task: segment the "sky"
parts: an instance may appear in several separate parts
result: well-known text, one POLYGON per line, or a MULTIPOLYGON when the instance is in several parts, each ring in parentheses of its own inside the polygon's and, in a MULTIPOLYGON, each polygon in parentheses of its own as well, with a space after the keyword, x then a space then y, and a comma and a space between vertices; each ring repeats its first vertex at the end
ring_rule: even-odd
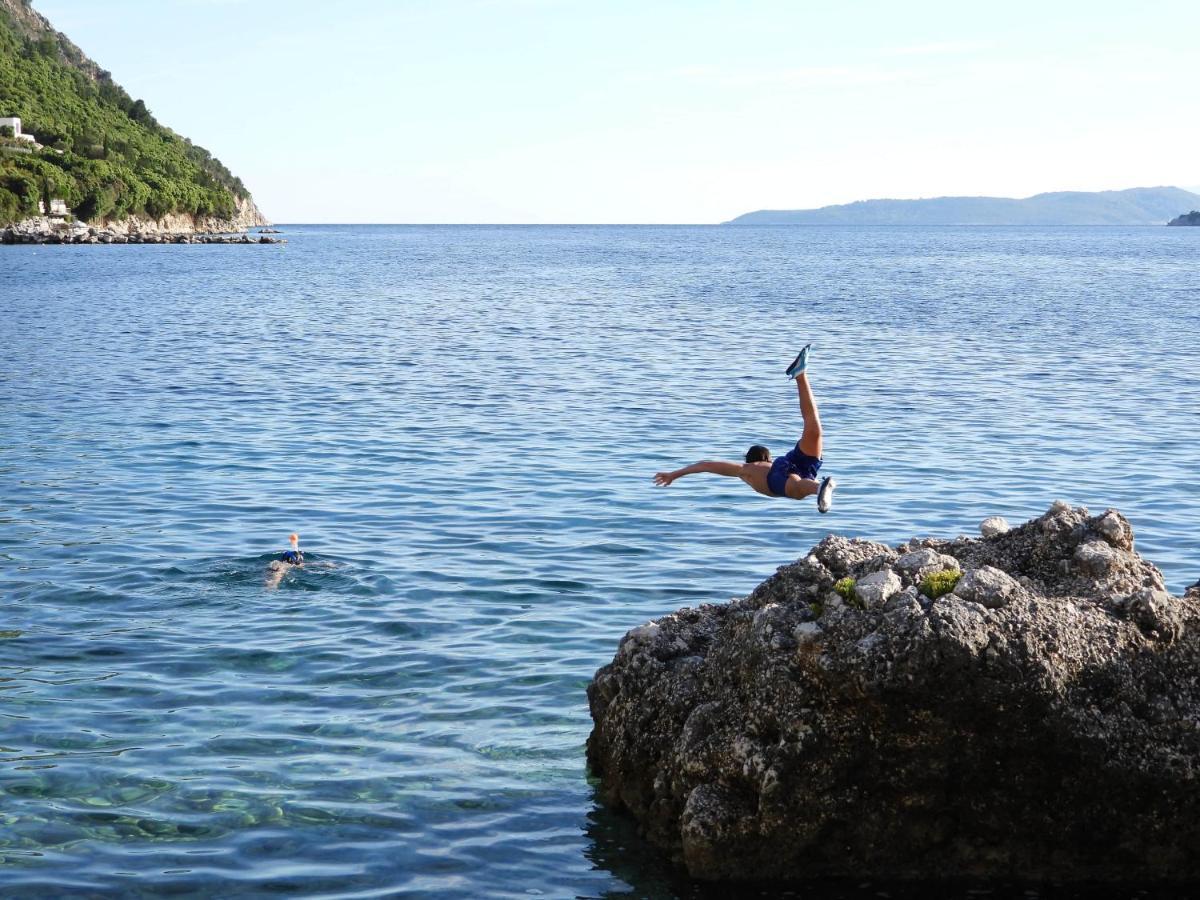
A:
POLYGON ((1200 73, 1200 4, 1192 0, 981 2, 816 0, 353 0, 337 3, 308 0, 33 0, 38 9, 170 127, 210 150, 244 180, 265 213, 277 222, 422 223, 716 223, 757 208, 805 208, 869 198, 956 195, 1026 196, 1048 190, 1099 190, 1158 185, 1200 186, 1200 117, 1195 106, 1200 73))

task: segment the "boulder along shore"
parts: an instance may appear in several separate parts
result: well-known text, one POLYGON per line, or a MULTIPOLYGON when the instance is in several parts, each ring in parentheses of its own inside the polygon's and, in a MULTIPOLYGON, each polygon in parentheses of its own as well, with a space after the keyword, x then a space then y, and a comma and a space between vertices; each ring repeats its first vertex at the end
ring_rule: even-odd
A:
POLYGON ((90 225, 78 222, 66 223, 46 218, 26 220, 0 229, 0 244, 261 244, 274 244, 287 243, 286 239, 274 238, 265 234, 255 237, 245 233, 142 231, 90 225))
POLYGON ((984 521, 981 538, 915 539, 897 547, 831 535, 740 600, 682 610, 631 630, 587 689, 594 726, 586 752, 603 801, 634 816, 644 836, 698 878, 730 880, 855 878, 923 881, 1000 880, 1036 883, 1170 884, 1200 879, 1200 581, 1179 597, 1168 594, 1160 571, 1136 554, 1131 524, 1114 509, 1097 516, 1057 501, 1046 514, 1011 530, 1001 518, 984 521))
POLYGON ((271 229, 255 239, 247 233, 250 228, 269 228, 270 224, 250 198, 238 199, 234 217, 227 219, 171 213, 158 219, 136 216, 94 224, 48 216, 32 217, 0 228, 0 244, 254 244, 286 244, 286 240, 264 236, 281 232, 271 229))

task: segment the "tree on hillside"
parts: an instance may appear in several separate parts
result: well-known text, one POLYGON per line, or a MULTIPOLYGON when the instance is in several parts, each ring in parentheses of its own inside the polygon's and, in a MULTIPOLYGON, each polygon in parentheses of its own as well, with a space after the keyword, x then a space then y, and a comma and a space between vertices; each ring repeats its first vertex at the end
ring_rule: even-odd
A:
POLYGON ((157 122, 149 111, 142 99, 137 99, 132 105, 128 112, 129 117, 138 123, 150 126, 156 126, 157 122))
POLYGON ((37 41, 32 43, 31 50, 40 55, 46 58, 57 58, 59 54, 59 43, 56 35, 45 33, 37 41))
MULTIPOLYGON (((133 98, 67 40, 53 32, 29 36, 8 13, 12 4, 29 0, 0 0, 0 115, 21 117, 47 152, 0 153, 0 225, 36 213, 37 200, 64 199, 80 219, 119 218, 132 214, 162 216, 169 212, 230 216, 236 211, 236 200, 249 195, 241 181, 206 151, 159 125, 144 100, 133 98)), ((0 132, 2 142, 13 146, 15 136, 10 129, 0 132)))

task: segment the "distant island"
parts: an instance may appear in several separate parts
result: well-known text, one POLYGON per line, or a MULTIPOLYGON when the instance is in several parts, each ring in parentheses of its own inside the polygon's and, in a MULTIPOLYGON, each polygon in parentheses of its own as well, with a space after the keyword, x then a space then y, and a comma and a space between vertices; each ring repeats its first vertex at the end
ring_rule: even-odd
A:
POLYGON ((88 235, 87 222, 115 234, 179 235, 239 231, 268 223, 255 206, 246 185, 206 150, 159 123, 141 99, 135 100, 102 69, 30 6, 30 0, 0 0, 0 229, 30 240, 43 233, 88 235))
POLYGON ((1144 187, 1117 191, 1044 193, 1022 199, 986 197, 944 197, 910 200, 876 199, 806 210, 762 210, 742 215, 724 224, 737 225, 784 224, 824 225, 1012 225, 1035 226, 1084 225, 1161 225, 1183 210, 1200 208, 1200 195, 1175 187, 1144 187))
POLYGON ((1188 213, 1180 215, 1167 223, 1170 226, 1200 226, 1200 211, 1194 210, 1188 213))

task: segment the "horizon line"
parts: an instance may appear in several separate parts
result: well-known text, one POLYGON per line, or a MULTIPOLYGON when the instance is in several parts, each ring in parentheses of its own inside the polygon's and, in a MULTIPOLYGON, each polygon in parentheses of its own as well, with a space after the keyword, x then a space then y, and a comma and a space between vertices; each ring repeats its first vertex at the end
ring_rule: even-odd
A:
MULTIPOLYGON (((307 226, 370 227, 626 227, 676 227, 717 228, 733 225, 733 220, 718 222, 460 222, 397 222, 303 221, 289 222, 275 221, 269 226, 254 226, 247 230, 254 231, 262 227, 303 227, 307 226)), ((983 228, 1154 228, 1163 226, 1153 223, 1033 224, 977 223, 848 223, 775 222, 771 223, 738 223, 737 228, 755 227, 868 228, 911 228, 915 227, 944 228, 970 227, 983 228)))

